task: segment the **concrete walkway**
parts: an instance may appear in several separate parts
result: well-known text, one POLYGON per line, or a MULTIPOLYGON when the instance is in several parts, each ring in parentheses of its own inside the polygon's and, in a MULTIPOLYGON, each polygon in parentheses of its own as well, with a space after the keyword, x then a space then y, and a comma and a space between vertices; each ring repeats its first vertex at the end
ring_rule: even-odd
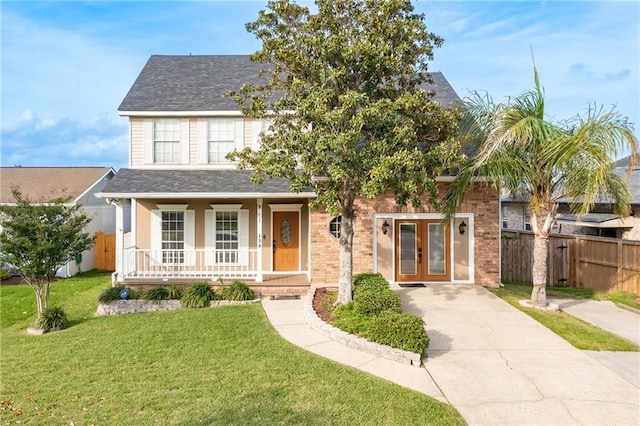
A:
POLYGON ((265 312, 278 332, 289 341, 320 355, 384 378, 452 404, 471 425, 608 425, 640 425, 640 388, 601 362, 574 348, 546 328, 481 287, 469 286, 433 285, 428 287, 399 290, 405 309, 424 318, 431 342, 424 368, 406 366, 346 347, 330 340, 311 329, 302 316, 302 300, 263 300, 265 312))

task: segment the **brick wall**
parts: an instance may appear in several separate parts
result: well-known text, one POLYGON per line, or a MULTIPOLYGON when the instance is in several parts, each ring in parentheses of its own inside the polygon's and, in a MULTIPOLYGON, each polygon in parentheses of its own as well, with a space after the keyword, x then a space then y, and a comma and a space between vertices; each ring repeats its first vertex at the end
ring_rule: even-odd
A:
MULTIPOLYGON (((499 270, 500 204, 498 190, 481 184, 476 184, 468 191, 458 213, 473 213, 475 229, 475 280, 476 284, 493 285, 499 283, 499 270)), ((354 225, 353 273, 373 272, 373 215, 383 213, 397 214, 406 213, 438 213, 429 205, 425 204, 418 208, 397 205, 391 193, 372 200, 360 199, 356 201, 356 219, 354 225)), ((332 217, 322 210, 313 210, 311 214, 311 275, 313 283, 324 284, 336 284, 339 277, 339 242, 329 231, 329 223, 332 217)), ((446 193, 447 184, 441 184, 439 193, 446 193)))

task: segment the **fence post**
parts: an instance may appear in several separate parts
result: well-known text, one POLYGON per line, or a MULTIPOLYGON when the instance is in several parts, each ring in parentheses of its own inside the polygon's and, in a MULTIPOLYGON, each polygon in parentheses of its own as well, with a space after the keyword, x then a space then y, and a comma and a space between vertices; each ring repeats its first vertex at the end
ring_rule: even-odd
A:
POLYGON ((617 244, 617 272, 616 276, 617 280, 616 285, 616 291, 620 291, 623 290, 621 287, 623 283, 623 248, 622 241, 618 239, 617 244))

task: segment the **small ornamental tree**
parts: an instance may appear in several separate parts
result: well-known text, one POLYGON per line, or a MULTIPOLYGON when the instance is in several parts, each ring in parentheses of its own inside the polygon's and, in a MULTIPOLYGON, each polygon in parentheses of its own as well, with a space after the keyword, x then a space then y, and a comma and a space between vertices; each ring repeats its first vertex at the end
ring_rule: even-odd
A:
POLYGON ((39 315, 50 306, 50 286, 59 267, 76 258, 81 252, 90 248, 93 244, 93 238, 83 231, 90 220, 85 214, 81 213, 79 205, 68 205, 69 197, 59 197, 43 203, 34 203, 24 197, 18 189, 13 189, 15 205, 0 206, 0 261, 11 264, 17 268, 25 280, 33 289, 36 295, 37 309, 39 315))
POLYGON ((437 197, 435 178, 460 160, 459 149, 456 141, 458 115, 456 111, 445 109, 433 99, 434 93, 420 89, 422 84, 431 81, 427 71, 428 61, 433 58, 433 49, 440 46, 444 40, 427 30, 423 15, 415 14, 411 2, 406 0, 316 0, 316 13, 287 0, 270 1, 256 21, 245 26, 262 42, 262 48, 251 56, 252 61, 264 63, 264 84, 245 85, 239 92, 228 93, 243 107, 243 113, 251 117, 271 119, 270 129, 262 134, 260 151, 246 149, 231 154, 241 168, 253 168, 253 181, 259 183, 266 177, 285 177, 291 180, 290 189, 297 193, 313 185, 317 196, 311 203, 312 207, 324 207, 331 215, 341 215, 339 294, 337 305, 352 301, 352 248, 354 234, 355 202, 358 197, 374 198, 388 192, 395 193, 397 203, 419 205, 425 195, 434 205, 437 197))

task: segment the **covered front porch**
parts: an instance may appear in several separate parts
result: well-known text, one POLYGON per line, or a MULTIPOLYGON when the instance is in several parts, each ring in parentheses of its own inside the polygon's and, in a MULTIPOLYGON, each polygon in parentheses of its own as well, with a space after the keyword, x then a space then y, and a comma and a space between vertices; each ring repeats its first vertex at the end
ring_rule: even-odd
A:
POLYGON ((296 277, 296 285, 302 281, 307 288, 311 279, 309 266, 310 258, 309 198, 314 197, 314 193, 290 193, 286 180, 272 180, 262 186, 249 183, 249 172, 233 170, 184 170, 167 172, 162 170, 125 170, 120 171, 112 184, 99 195, 116 205, 116 280, 121 283, 139 281, 161 283, 182 280, 210 282, 240 280, 257 284, 277 281, 281 285, 291 282, 282 278, 296 277), (175 184, 169 185, 164 181, 169 178, 182 182, 180 186, 190 191, 176 192, 175 184), (124 225, 129 210, 131 226, 128 230, 124 225))

